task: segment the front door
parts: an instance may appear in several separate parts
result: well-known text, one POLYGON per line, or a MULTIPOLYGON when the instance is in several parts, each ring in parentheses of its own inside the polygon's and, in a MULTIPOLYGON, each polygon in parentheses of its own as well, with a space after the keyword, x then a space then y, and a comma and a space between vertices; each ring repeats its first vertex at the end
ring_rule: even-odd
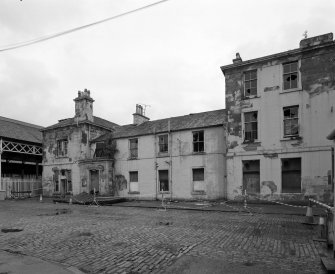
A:
POLYGON ((95 192, 99 192, 99 171, 97 170, 90 170, 90 194, 91 192, 93 193, 95 189, 95 192))
POLYGON ((67 179, 63 179, 59 180, 61 181, 61 195, 63 195, 63 196, 68 192, 67 185, 67 179))
POLYGON ((251 160, 247 161, 242 161, 243 165, 243 194, 244 194, 246 190, 246 194, 259 194, 260 192, 260 161, 258 160, 251 160))

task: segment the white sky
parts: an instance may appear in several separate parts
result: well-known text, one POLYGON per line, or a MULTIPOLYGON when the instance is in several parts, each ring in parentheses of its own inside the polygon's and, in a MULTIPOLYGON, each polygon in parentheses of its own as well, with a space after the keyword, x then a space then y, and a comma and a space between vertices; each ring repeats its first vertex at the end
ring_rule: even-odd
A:
MULTIPOLYGON (((306 29, 309 37, 335 31, 335 0, 302 0, 298 1, 286 0, 170 0, 154 7, 80 31, 34 45, 10 51, 0 52, 0 116, 16 119, 44 126, 54 124, 60 119, 74 116, 74 100, 78 90, 89 89, 94 101, 94 115, 121 124, 131 124, 136 103, 147 104, 146 114, 151 120, 225 108, 225 82, 219 66, 231 64, 236 52, 245 60, 297 48, 306 29)), ((0 47, 44 36, 87 24, 155 2, 154 0, 0 0, 0 47)))

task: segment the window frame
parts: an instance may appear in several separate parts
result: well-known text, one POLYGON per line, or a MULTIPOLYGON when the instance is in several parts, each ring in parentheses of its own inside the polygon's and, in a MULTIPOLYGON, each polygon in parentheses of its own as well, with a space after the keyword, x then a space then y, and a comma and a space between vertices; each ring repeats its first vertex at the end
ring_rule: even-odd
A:
POLYGON ((192 131, 192 149, 193 153, 204 153, 205 151, 205 137, 204 130, 200 130, 196 131, 192 131), (202 140, 200 140, 200 134, 202 134, 202 140), (197 135, 198 136, 196 140, 195 139, 195 135, 197 135), (201 143, 202 145, 202 151, 201 148, 201 143), (197 147, 197 150, 194 148, 197 147))
POLYGON ((160 134, 162 135, 158 135, 158 153, 161 154, 167 154, 169 151, 169 135, 167 134, 160 134), (162 140, 165 142, 161 142, 161 138, 165 138, 166 136, 166 140, 162 140), (166 150, 162 150, 162 147, 166 147, 166 150))
POLYGON ((158 188, 160 193, 169 193, 170 191, 170 176, 169 172, 170 173, 168 169, 162 169, 157 171, 158 173, 158 181, 159 183, 158 188), (162 190, 161 186, 162 186, 160 173, 161 175, 163 172, 167 174, 167 180, 163 180, 166 181, 165 185, 167 186, 167 190, 162 190))
MULTIPOLYGON (((299 122, 299 105, 291 105, 293 106, 289 106, 283 107, 283 113, 282 111, 283 117, 283 138, 298 137, 300 133, 299 122), (285 122, 288 121, 294 121, 292 120, 297 120, 297 131, 299 131, 295 134, 285 134, 285 122), (297 113, 296 117, 285 118, 285 114, 284 113, 286 109, 291 109, 293 108, 297 108, 297 113)), ((291 126, 291 131, 292 129, 292 124, 291 126)))
POLYGON ((57 151, 57 157, 67 157, 68 155, 68 139, 66 138, 62 138, 64 139, 59 139, 56 141, 57 151))
POLYGON ((135 170, 131 171, 130 170, 128 174, 129 176, 129 193, 139 193, 139 172, 135 170), (135 178, 132 176, 132 174, 136 174, 135 178), (135 180, 133 179, 137 179, 135 180))
POLYGON ((255 70, 251 70, 245 71, 244 70, 243 75, 244 93, 244 97, 246 98, 250 98, 257 97, 258 92, 257 85, 258 81, 257 74, 257 69, 253 69, 255 70), (247 84, 250 85, 250 90, 253 89, 255 90, 255 94, 251 94, 251 92, 248 96, 246 93, 246 88, 247 84), (257 86, 253 87, 252 86, 252 82, 253 82, 257 83, 255 85, 257 86), (255 73, 255 78, 252 78, 252 74, 255 73))
POLYGON ((131 138, 133 139, 129 139, 129 159, 137 159, 138 157, 138 145, 139 141, 138 138, 131 138), (137 141, 134 143, 136 143, 136 147, 132 147, 132 145, 133 141, 137 141))
POLYGON ((286 62, 282 64, 282 88, 283 92, 293 91, 296 90, 300 89, 300 82, 301 78, 300 73, 300 61, 298 60, 293 60, 295 61, 286 62), (292 81, 291 79, 290 81, 290 86, 287 88, 285 88, 285 84, 286 82, 285 80, 287 76, 291 76, 290 77, 294 74, 296 74, 296 83, 297 81, 296 87, 292 87, 291 83, 292 81), (285 66, 292 64, 295 63, 296 63, 296 70, 291 70, 291 69, 287 72, 285 72, 285 66))
POLYGON ((258 123, 259 111, 256 110, 254 111, 243 112, 243 139, 245 143, 251 143, 255 142, 259 140, 259 128, 258 123), (251 114, 253 113, 256 113, 257 115, 256 121, 246 121, 246 115, 251 114), (247 128, 247 124, 252 124, 252 123, 256 123, 256 130, 253 130, 251 125, 251 131, 247 131, 246 128, 247 128), (248 139, 246 137, 247 133, 251 132, 251 138, 248 139), (253 137, 253 133, 256 133, 256 138, 252 138, 253 137))

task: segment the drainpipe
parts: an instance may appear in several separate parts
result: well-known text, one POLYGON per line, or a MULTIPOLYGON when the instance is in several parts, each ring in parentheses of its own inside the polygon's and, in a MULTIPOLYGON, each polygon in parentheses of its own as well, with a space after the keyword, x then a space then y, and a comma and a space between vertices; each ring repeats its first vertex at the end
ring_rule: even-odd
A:
POLYGON ((2 178, 2 168, 1 170, 2 162, 2 138, 0 138, 0 189, 2 189, 2 180, 1 182, 2 178))
POLYGON ((170 174, 169 178, 170 180, 170 199, 172 200, 173 195, 172 188, 172 150, 173 152, 172 147, 172 140, 171 127, 170 120, 168 120, 168 132, 169 144, 170 154, 169 152, 170 156, 169 166, 170 174))
POLYGON ((157 172, 158 167, 157 160, 157 143, 156 128, 153 129, 154 137, 154 154, 155 154, 154 158, 155 162, 154 161, 155 178, 155 200, 159 199, 158 198, 158 183, 157 179, 158 181, 157 172))

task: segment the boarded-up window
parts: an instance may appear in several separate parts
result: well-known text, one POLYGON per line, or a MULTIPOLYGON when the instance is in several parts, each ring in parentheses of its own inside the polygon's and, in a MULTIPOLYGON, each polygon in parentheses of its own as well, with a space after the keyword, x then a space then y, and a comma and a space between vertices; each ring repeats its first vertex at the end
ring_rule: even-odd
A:
POLYGON ((244 88, 245 94, 244 92, 245 97, 253 96, 257 95, 257 70, 251 70, 253 71, 248 71, 244 72, 244 88))
POLYGON ((138 140, 137 138, 135 139, 131 139, 129 140, 130 152, 130 158, 137 158, 138 156, 138 140))
POLYGON ((244 136, 244 140, 247 141, 252 142, 256 139, 258 138, 258 120, 257 122, 258 115, 257 111, 253 111, 255 112, 248 112, 244 113, 244 132, 245 132, 244 136))
POLYGON ((285 193, 301 193, 301 158, 285 158, 287 159, 282 159, 282 192, 285 193))
POLYGON ((298 117, 298 113, 299 107, 297 106, 289 106, 291 107, 287 107, 283 108, 284 120, 284 137, 293 136, 295 136, 299 134, 298 117))
POLYGON ((129 180, 130 184, 129 188, 130 192, 137 192, 139 191, 138 178, 138 171, 133 171, 129 172, 129 180))
POLYGON ((195 131, 197 132, 193 132, 193 152, 203 152, 204 150, 204 131, 195 131))
POLYGON ((260 161, 258 160, 251 160, 247 161, 242 161, 243 167, 243 191, 246 191, 247 194, 253 194, 260 193, 260 161))
POLYGON ((161 192, 165 191, 169 191, 169 171, 167 170, 159 170, 159 188, 161 192))
POLYGON ((204 168, 194 168, 193 170, 192 168, 193 186, 193 191, 205 191, 204 173, 204 168))
POLYGON ((284 86, 284 90, 286 90, 296 88, 298 87, 298 61, 293 62, 284 64, 283 65, 283 74, 284 86))

